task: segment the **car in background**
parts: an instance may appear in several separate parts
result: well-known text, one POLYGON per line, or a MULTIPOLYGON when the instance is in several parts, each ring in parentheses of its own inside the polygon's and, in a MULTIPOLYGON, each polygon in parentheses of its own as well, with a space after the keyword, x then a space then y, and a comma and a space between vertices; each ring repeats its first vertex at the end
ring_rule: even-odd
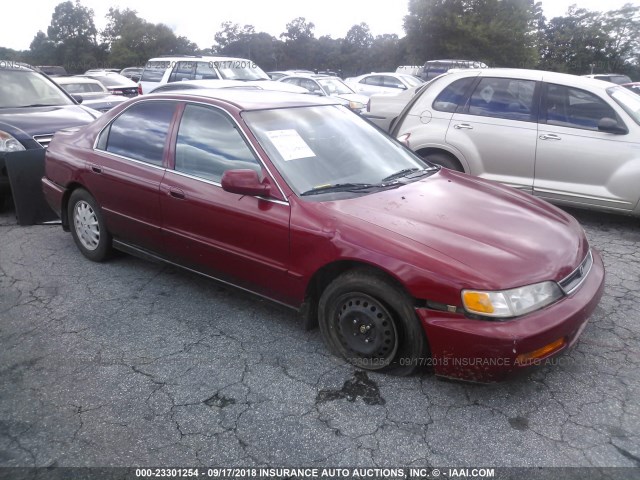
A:
POLYGON ((143 67, 129 67, 122 69, 119 73, 123 76, 130 79, 131 80, 136 83, 140 80, 141 74, 142 76, 143 67))
POLYGON ((632 83, 628 83, 622 84, 622 86, 635 93, 640 95, 640 82, 630 82, 632 83))
POLYGON ((363 95, 370 96, 376 94, 397 94, 410 88, 418 86, 425 82, 412 75, 401 74, 390 72, 371 72, 373 73, 363 75, 356 77, 350 77, 344 80, 355 92, 363 95))
POLYGON ((50 206, 58 213, 82 255, 93 261, 107 260, 111 248, 167 262, 261 295, 305 313, 306 327, 317 325, 329 350, 357 368, 406 375, 425 365, 434 366, 436 374, 478 381, 495 381, 569 350, 578 339, 604 290, 604 269, 600 255, 591 246, 576 219, 546 202, 497 184, 431 165, 332 99, 275 92, 219 89, 187 94, 149 95, 130 100, 81 130, 56 136, 47 151, 42 189, 50 206))
POLYGON ((412 75, 417 77, 420 78, 420 75, 424 67, 425 66, 412 65, 408 65, 406 66, 401 66, 397 67, 395 73, 412 75))
POLYGON ((573 75, 533 70, 503 69, 475 69, 443 74, 412 99, 394 125, 391 134, 409 144, 411 149, 427 160, 455 170, 506 184, 558 204, 640 216, 640 98, 622 86, 573 75))
POLYGON ((453 59, 445 59, 441 60, 432 60, 425 62, 424 66, 420 74, 422 79, 426 81, 430 80, 438 76, 451 70, 478 69, 485 69, 489 67, 483 62, 471 60, 453 59))
POLYGON ((158 86, 149 93, 159 93, 173 91, 179 91, 201 89, 216 89, 229 88, 253 90, 279 91, 292 93, 309 94, 308 90, 297 86, 281 82, 271 81, 252 81, 224 80, 187 80, 185 81, 170 83, 158 86))
POLYGON ((166 83, 180 82, 186 80, 202 80, 217 79, 247 81, 270 80, 269 76, 253 61, 241 58, 213 56, 169 56, 150 59, 145 66, 139 82, 139 93, 144 94, 148 93, 155 88, 166 83))
POLYGON ((278 81, 298 86, 304 88, 313 94, 320 96, 325 96, 336 99, 341 103, 357 113, 364 113, 368 99, 366 96, 355 93, 353 89, 337 77, 314 74, 296 74, 279 79, 278 81))
POLYGON ((96 80, 103 84, 111 94, 127 97, 134 97, 138 95, 138 87, 136 83, 118 73, 105 70, 90 70, 83 75, 86 77, 91 78, 96 80))
POLYGON ((298 74, 315 74, 315 72, 308 70, 288 70, 284 71, 273 71, 267 72, 268 76, 274 81, 287 76, 298 74))
POLYGON ((600 80, 620 85, 632 82, 631 78, 626 75, 622 74, 591 74, 587 75, 583 75, 584 77, 589 78, 600 80))
POLYGON ((421 83, 417 86, 402 91, 395 95, 382 94, 372 95, 367 103, 366 110, 362 115, 383 130, 387 132, 391 131, 395 122, 405 108, 414 96, 420 93, 430 82, 421 83))
POLYGON ((45 75, 37 70, 26 65, 8 61, 1 61, 3 67, 0 71, 0 204, 5 199, 10 190, 4 157, 11 152, 46 148, 55 132, 61 129, 84 125, 98 118, 99 112, 83 106, 45 75))
POLYGON ((36 68, 40 70, 41 72, 46 74, 51 77, 58 76, 64 76, 68 75, 68 74, 66 70, 63 66, 37 66, 36 68))
POLYGON ((68 76, 66 77, 57 77, 53 80, 77 100, 81 99, 82 106, 83 105, 104 113, 114 107, 127 100, 127 97, 120 95, 112 95, 109 91, 102 83, 94 79, 81 76, 68 76))

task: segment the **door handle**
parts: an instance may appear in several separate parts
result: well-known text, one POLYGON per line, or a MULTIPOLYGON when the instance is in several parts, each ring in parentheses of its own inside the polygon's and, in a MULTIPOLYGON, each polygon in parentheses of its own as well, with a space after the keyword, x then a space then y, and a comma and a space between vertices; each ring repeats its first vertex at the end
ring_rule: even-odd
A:
POLYGON ((544 134, 539 136, 539 138, 542 140, 561 140, 561 137, 557 135, 553 134, 544 134))
POLYGON ((102 168, 96 165, 91 165, 90 169, 91 167, 92 172, 99 174, 103 173, 102 172, 102 168))
POLYGON ((186 197, 185 196, 184 192, 180 189, 173 187, 169 187, 169 195, 177 199, 183 199, 186 197))
POLYGON ((469 124, 464 123, 462 124, 458 124, 454 125, 454 128, 459 130, 462 129, 467 129, 472 130, 473 128, 473 126, 469 124))

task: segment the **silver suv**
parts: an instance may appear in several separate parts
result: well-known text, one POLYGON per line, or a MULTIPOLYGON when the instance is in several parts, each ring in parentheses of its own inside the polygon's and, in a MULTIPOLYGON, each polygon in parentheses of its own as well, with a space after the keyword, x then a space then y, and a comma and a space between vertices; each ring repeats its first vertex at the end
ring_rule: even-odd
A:
POLYGON ((239 58, 212 56, 169 56, 154 58, 147 62, 140 78, 138 92, 145 95, 155 88, 163 84, 188 80, 195 80, 216 79, 250 81, 257 80, 270 80, 269 76, 256 64, 250 60, 239 58))
POLYGON ((410 100, 390 133, 409 144, 410 148, 428 160, 446 167, 507 184, 559 204, 612 211, 640 216, 640 97, 621 86, 582 77, 543 71, 508 69, 478 69, 449 73, 435 79, 410 100))

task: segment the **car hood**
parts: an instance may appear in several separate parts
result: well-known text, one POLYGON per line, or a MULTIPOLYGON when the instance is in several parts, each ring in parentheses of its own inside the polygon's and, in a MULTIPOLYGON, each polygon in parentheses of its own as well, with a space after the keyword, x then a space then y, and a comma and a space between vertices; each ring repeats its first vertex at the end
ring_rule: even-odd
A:
MULTIPOLYGON (((483 285, 476 285, 471 288, 507 289, 548 280, 561 280, 576 268, 586 255, 589 247, 583 230, 575 219, 559 209, 543 201, 505 186, 443 169, 433 176, 398 188, 346 200, 328 202, 329 206, 336 214, 350 217, 350 223, 366 222, 382 229, 381 234, 401 236, 404 242, 416 242, 424 251, 435 250, 466 267, 475 279, 482 279, 483 285)), ((363 226, 362 231, 371 231, 363 226)))
POLYGON ((36 135, 51 134, 64 128, 86 125, 99 117, 100 113, 78 105, 65 105, 63 106, 19 108, 10 108, 0 109, 0 130, 6 131, 19 140, 32 137, 36 135))

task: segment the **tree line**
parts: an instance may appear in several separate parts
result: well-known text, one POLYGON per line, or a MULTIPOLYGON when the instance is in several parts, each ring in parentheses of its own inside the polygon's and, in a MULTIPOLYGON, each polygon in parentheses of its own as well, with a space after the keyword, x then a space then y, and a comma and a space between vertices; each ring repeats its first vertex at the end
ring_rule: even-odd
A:
POLYGON ((242 57, 254 61, 265 70, 306 69, 341 71, 345 76, 368 72, 393 70, 400 65, 421 65, 429 59, 455 58, 481 61, 493 67, 535 68, 576 74, 597 73, 626 73, 636 79, 640 78, 640 7, 629 3, 618 9, 602 12, 571 6, 564 17, 545 18, 540 3, 533 0, 409 0, 408 13, 404 19, 405 37, 394 34, 372 35, 366 22, 353 25, 342 39, 315 35, 315 24, 302 17, 292 19, 278 37, 256 30, 254 26, 224 21, 217 32, 212 32, 212 47, 202 49, 186 37, 176 35, 167 25, 150 23, 130 9, 110 8, 107 17, 107 25, 101 32, 96 29, 93 10, 76 1, 69 0, 56 5, 46 33, 38 30, 28 50, 20 51, 0 47, 0 59, 22 61, 35 65, 62 65, 71 73, 81 73, 90 68, 119 68, 144 65, 148 59, 162 55, 221 55, 242 57))

